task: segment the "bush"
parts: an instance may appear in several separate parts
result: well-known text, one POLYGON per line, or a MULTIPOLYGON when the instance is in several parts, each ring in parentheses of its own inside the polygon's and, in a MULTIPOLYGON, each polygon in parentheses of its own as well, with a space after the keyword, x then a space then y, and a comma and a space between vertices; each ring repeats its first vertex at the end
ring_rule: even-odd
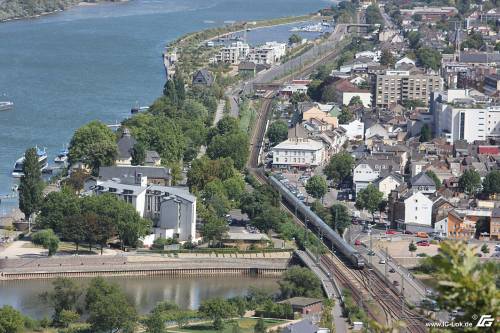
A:
POLYGON ((165 246, 179 243, 177 241, 177 240, 170 238, 165 238, 161 237, 156 239, 155 239, 152 246, 155 249, 159 249, 163 250, 165 246))

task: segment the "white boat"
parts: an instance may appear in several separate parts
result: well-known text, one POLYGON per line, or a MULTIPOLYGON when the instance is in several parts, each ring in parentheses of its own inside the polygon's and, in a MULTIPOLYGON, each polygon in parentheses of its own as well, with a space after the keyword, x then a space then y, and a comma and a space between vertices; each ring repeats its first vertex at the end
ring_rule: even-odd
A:
POLYGON ((64 149, 60 150, 56 157, 54 158, 54 162, 57 164, 63 164, 67 163, 68 159, 68 156, 69 152, 67 148, 62 148, 64 149))
MULTIPOLYGON (((40 169, 41 171, 45 170, 48 166, 48 157, 45 149, 41 149, 37 147, 36 147, 38 159, 40 165, 40 169)), ((13 178, 19 178, 23 176, 24 175, 23 170, 24 163, 25 157, 23 156, 16 161, 12 174, 13 178)))
POLYGON ((9 101, 0 101, 0 111, 7 111, 13 109, 14 105, 14 103, 9 101))

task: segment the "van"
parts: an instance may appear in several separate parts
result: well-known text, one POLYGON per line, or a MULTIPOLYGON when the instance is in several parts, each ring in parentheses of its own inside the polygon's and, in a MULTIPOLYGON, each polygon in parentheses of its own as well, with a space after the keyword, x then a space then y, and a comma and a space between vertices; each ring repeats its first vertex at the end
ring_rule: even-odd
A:
POLYGON ((422 238, 427 238, 429 237, 427 233, 425 232, 417 232, 416 235, 417 237, 422 238))

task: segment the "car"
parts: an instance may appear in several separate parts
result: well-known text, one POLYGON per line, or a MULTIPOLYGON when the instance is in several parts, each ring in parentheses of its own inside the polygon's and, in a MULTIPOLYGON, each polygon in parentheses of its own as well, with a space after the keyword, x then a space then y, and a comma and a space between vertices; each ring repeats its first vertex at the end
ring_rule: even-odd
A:
POLYGON ((396 272, 394 268, 391 267, 389 270, 390 273, 395 273, 396 272))
POLYGON ((386 235, 387 234, 391 235, 396 234, 396 231, 391 229, 390 229, 386 231, 386 235))
POLYGON ((384 259, 380 259, 379 262, 379 264, 386 264, 386 261, 384 259))
POLYGON ((393 283, 394 286, 398 286, 401 284, 396 280, 394 280, 393 283))
POLYGON ((428 234, 425 232, 417 232, 416 235, 417 237, 422 238, 429 238, 428 234))
POLYGON ((430 246, 430 243, 426 241, 419 241, 421 242, 417 242, 417 246, 423 246, 425 247, 430 246))
POLYGON ((368 252, 369 257, 370 256, 374 256, 375 254, 375 252, 371 250, 368 252))
POLYGON ((357 239, 356 241, 355 239, 354 245, 359 246, 361 245, 361 241, 357 239))
POLYGON ((403 234, 412 235, 413 235, 413 232, 405 230, 404 229, 403 234))

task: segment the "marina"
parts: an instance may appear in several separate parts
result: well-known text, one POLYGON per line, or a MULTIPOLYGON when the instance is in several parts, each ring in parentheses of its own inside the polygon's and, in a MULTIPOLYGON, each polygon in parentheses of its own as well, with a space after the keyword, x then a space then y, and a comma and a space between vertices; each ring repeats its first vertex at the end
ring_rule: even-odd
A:
POLYGON ((14 103, 9 101, 0 101, 0 111, 9 111, 13 109, 14 107, 14 103))

